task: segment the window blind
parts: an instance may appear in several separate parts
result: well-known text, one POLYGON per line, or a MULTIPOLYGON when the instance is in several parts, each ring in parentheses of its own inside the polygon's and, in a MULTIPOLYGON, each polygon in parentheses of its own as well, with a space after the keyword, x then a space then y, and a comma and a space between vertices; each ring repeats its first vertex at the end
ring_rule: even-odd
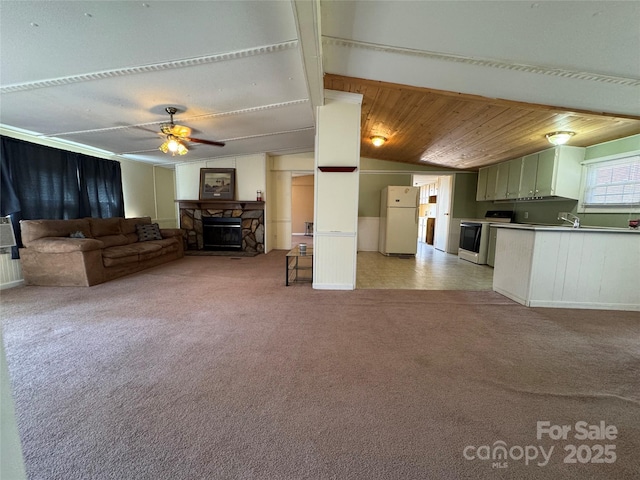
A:
POLYGON ((583 206, 624 206, 640 204, 640 154, 614 160, 592 163, 587 166, 585 192, 583 206))

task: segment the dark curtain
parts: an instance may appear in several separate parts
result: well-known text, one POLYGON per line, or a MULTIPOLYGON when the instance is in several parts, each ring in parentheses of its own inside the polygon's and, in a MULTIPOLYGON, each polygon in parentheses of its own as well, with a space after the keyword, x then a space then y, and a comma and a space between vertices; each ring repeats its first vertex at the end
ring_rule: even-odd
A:
POLYGON ((80 155, 79 163, 79 174, 81 201, 83 216, 104 218, 124 216, 124 203, 122 187, 121 168, 118 162, 80 155))
POLYGON ((12 138, 2 136, 0 145, 1 175, 0 209, 3 216, 11 216, 18 246, 21 246, 19 219, 69 219, 93 216, 103 218, 124 216, 124 205, 121 176, 121 170, 119 162, 97 158, 35 144, 12 138))
MULTIPOLYGON (((13 189, 18 201, 18 206, 13 202, 9 202, 20 211, 23 219, 70 219, 82 217, 79 189, 78 184, 78 170, 77 159, 68 152, 11 138, 2 137, 2 161, 7 164, 13 189)), ((3 190, 2 194, 3 212, 5 201, 5 194, 3 190)))
MULTIPOLYGON (((0 215, 4 217, 9 216, 10 218, 17 245, 22 245, 21 236, 21 231, 19 227, 19 222, 21 218, 20 211, 20 203, 13 186, 9 165, 4 154, 4 145, 0 143, 0 215)), ((14 246, 11 250, 12 259, 19 259, 18 247, 14 246)))

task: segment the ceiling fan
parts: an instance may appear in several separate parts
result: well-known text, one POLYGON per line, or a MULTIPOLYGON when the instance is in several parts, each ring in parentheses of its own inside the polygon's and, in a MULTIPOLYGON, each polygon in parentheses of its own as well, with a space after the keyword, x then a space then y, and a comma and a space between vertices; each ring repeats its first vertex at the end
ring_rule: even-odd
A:
POLYGON ((184 142, 190 142, 222 147, 225 146, 225 142, 220 142, 201 139, 190 137, 191 133, 191 129, 186 126, 174 124, 173 117, 177 112, 177 108, 173 107, 166 107, 165 110, 170 116, 170 122, 161 124, 159 135, 165 136, 165 140, 159 148, 163 153, 171 153, 172 156, 179 155, 184 155, 189 151, 184 142))

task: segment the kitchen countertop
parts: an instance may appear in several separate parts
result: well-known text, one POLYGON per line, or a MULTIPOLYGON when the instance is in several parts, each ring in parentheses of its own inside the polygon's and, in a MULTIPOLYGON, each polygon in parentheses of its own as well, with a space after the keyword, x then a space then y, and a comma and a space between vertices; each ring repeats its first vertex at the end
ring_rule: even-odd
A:
POLYGON ((640 233, 640 229, 593 226, 581 226, 578 228, 574 228, 569 225, 555 225, 533 224, 503 223, 491 223, 491 227, 536 231, 552 232, 565 232, 588 233, 625 233, 638 234, 640 233))

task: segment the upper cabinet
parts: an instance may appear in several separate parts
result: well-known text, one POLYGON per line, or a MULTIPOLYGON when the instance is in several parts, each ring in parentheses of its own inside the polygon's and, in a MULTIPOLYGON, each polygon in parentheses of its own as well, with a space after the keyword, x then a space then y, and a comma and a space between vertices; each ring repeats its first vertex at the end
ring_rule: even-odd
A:
POLYGON ((508 187, 510 168, 510 162, 504 162, 497 165, 496 193, 495 196, 496 199, 504 199, 508 198, 508 187))
POLYGON ((437 183, 430 183, 432 184, 427 184, 420 186, 420 204, 436 203, 433 197, 437 195, 437 183))
POLYGON ((544 197, 554 195, 552 185, 554 168, 556 163, 556 155, 557 153, 555 149, 545 150, 545 151, 523 157, 522 162, 522 173, 518 198, 531 198, 544 197))
POLYGON ((477 200, 501 200, 516 199, 520 200, 535 199, 554 196, 572 199, 578 199, 581 173, 581 162, 584 158, 585 149, 581 147, 559 146, 530 155, 480 169, 478 179, 477 200))
POLYGON ((519 197, 520 186, 522 174, 522 168, 523 158, 517 158, 507 162, 509 166, 508 179, 507 184, 506 199, 515 199, 519 197))
POLYGON ((484 200, 496 200, 497 198, 498 169, 498 165, 493 165, 488 167, 487 166, 486 181, 486 188, 484 200))
POLYGON ((478 173, 478 179, 477 190, 476 201, 486 201, 487 179, 489 168, 481 168, 478 173))

